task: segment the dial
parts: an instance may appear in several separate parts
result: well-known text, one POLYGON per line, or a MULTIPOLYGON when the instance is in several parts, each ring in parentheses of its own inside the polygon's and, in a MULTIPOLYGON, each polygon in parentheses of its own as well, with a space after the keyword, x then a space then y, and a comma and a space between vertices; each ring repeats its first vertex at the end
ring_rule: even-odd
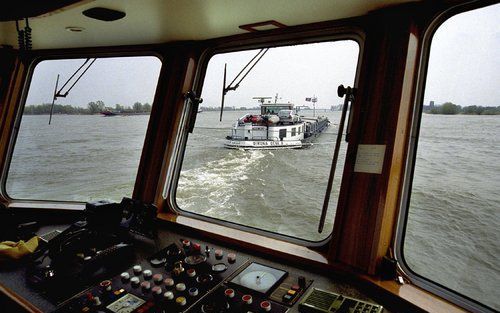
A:
POLYGON ((254 272, 249 272, 243 275, 240 279, 240 284, 244 287, 246 287, 260 292, 264 292, 270 288, 276 283, 277 279, 271 273, 264 271, 252 271, 254 272))

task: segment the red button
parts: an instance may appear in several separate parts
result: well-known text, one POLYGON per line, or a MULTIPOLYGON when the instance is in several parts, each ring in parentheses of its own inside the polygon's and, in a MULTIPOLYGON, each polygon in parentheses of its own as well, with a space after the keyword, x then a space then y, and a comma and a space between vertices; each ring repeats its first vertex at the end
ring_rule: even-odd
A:
POLYGON ((195 251, 200 251, 201 249, 201 245, 197 243, 193 243, 193 244, 192 246, 195 251))
POLYGON ((244 295, 242 296, 242 300, 245 304, 249 304, 248 305, 252 303, 252 296, 250 295, 244 295))
POLYGON ((263 301, 260 303, 260 307, 266 312, 271 311, 271 303, 268 301, 263 301))
POLYGON ((291 289, 296 291, 300 289, 300 286, 296 284, 295 284, 291 286, 291 289))
POLYGON ((233 289, 226 289, 224 293, 226 297, 233 298, 235 293, 233 289))

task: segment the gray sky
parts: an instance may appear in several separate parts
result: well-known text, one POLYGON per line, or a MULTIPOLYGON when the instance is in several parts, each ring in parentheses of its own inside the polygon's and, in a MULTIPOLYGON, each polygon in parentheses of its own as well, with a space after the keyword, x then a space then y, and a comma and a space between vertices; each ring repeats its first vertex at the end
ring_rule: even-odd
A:
MULTIPOLYGON (((108 106, 114 107, 117 103, 126 106, 131 106, 136 102, 152 104, 162 61, 155 57, 123 57, 121 58, 99 58, 95 62, 73 88, 66 98, 57 98, 56 104, 69 104, 76 106, 86 107, 90 101, 102 100, 108 106)), ((51 103, 57 76, 60 73, 59 89, 83 63, 86 59, 74 59, 72 60, 51 60, 43 61, 36 66, 31 85, 28 93, 27 104, 51 103)), ((63 92, 72 84, 70 82, 63 92)))
POLYGON ((500 106, 500 4, 491 6, 454 16, 442 24, 436 32, 432 41, 424 103, 427 104, 432 100, 439 104, 449 101, 462 106, 474 105, 489 106, 500 106))
MULTIPOLYGON (((500 4, 461 14, 450 19, 440 26, 432 42, 424 104, 432 100, 437 104, 449 101, 464 106, 471 105, 500 106, 500 29, 499 24, 500 4)), ((297 105, 306 105, 305 97, 318 96, 317 108, 328 108, 343 101, 335 95, 338 84, 352 85, 358 56, 358 44, 352 41, 333 42, 274 48, 269 50, 259 63, 241 84, 237 91, 230 91, 226 97, 226 106, 254 106, 258 103, 251 97, 262 96, 274 97, 277 92, 281 102, 291 102, 297 105)), ((60 98, 55 103, 86 107, 88 102, 102 100, 108 106, 120 105, 131 106, 135 101, 152 103, 161 64, 156 57, 129 57, 125 58, 102 58, 97 60, 66 98, 60 98)), ((57 74, 61 74, 60 87, 82 63, 84 59, 45 61, 36 66, 27 101, 27 105, 51 102, 57 74)), ((256 50, 217 55, 210 61, 203 90, 204 106, 220 106, 224 63, 228 64, 228 83, 255 54, 256 50)))

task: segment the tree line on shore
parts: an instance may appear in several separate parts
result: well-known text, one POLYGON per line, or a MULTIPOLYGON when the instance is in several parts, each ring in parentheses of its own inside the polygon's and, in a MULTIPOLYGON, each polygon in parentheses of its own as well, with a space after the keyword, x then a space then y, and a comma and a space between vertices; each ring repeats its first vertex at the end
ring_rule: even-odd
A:
MULTIPOLYGON (((148 103, 135 102, 132 106, 126 106, 116 103, 114 107, 107 107, 104 102, 100 100, 93 102, 88 102, 87 107, 83 107, 68 105, 54 104, 52 113, 55 114, 82 115, 86 115, 97 114, 104 111, 109 111, 119 113, 151 113, 151 105, 148 103)), ((24 114, 29 115, 39 115, 50 114, 52 105, 49 102, 44 104, 36 105, 29 105, 25 107, 24 114)))
POLYGON ((468 106, 462 107, 459 105, 454 104, 450 102, 447 102, 441 105, 431 106, 424 106, 424 113, 435 114, 453 115, 457 114, 472 115, 500 115, 500 106, 494 107, 487 107, 472 105, 474 106, 468 106))

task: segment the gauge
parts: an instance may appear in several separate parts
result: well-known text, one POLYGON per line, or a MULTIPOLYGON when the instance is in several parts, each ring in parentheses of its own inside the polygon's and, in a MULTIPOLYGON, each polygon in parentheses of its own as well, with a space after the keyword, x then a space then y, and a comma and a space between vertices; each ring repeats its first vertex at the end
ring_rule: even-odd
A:
POLYGON ((269 293, 276 285, 286 277, 288 273, 279 269, 274 268, 257 263, 251 263, 243 270, 236 276, 230 281, 230 283, 255 291, 265 294, 269 293))
POLYGON ((185 263, 189 265, 196 265, 205 262, 207 258, 206 257, 206 256, 199 254, 195 254, 197 255, 191 255, 185 258, 185 263))
POLYGON ((212 266, 212 271, 218 273, 225 272, 223 271, 227 270, 227 265, 223 263, 217 263, 212 266))

